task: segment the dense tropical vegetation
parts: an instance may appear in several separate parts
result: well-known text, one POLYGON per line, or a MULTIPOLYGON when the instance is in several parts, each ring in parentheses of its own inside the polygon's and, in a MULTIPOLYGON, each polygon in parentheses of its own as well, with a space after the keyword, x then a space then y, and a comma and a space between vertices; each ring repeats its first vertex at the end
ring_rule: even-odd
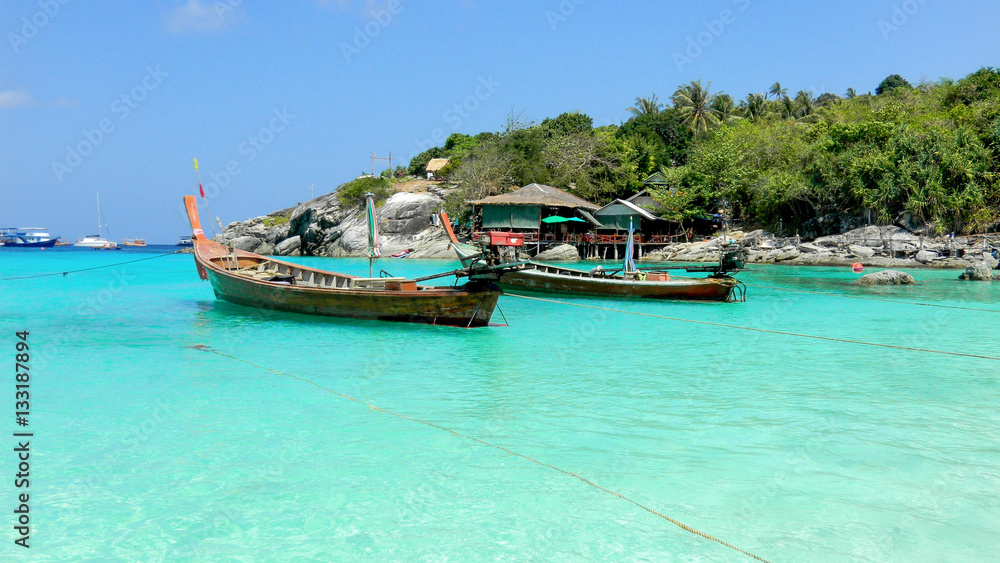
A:
POLYGON ((442 173, 460 185, 449 204, 450 212, 463 212, 465 202, 534 182, 557 186, 598 203, 637 193, 651 174, 659 171, 667 184, 653 193, 664 207, 660 214, 677 221, 717 211, 752 226, 791 228, 832 213, 886 223, 899 222, 926 226, 933 232, 983 232, 1000 221, 1000 69, 984 68, 957 82, 949 79, 913 86, 896 74, 885 79, 872 94, 858 94, 850 88, 844 97, 827 92, 817 97, 805 90, 792 95, 777 81, 766 92, 749 94, 739 101, 698 81, 678 86, 667 107, 654 95, 636 98, 628 120, 619 126, 594 127, 590 117, 573 111, 535 123, 524 123, 513 114, 502 131, 474 135, 452 134, 445 143, 411 159, 408 172, 420 176, 429 158, 448 157, 452 161, 442 173))

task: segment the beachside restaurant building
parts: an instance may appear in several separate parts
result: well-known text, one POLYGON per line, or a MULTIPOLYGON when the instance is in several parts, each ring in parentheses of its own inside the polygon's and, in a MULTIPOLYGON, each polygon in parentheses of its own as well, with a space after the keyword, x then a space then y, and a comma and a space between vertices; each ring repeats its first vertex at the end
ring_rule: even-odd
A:
POLYGON ((473 230, 477 235, 487 230, 524 233, 525 241, 545 244, 582 242, 585 235, 601 224, 590 212, 597 210, 599 206, 555 187, 534 183, 512 192, 493 196, 470 202, 474 208, 473 230))

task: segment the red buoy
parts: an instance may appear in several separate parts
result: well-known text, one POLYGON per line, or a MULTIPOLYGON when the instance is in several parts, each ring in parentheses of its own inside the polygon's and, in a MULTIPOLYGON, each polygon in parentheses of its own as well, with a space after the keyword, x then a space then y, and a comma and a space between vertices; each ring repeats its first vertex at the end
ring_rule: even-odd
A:
POLYGON ((862 272, 863 270, 863 265, 859 262, 857 262, 852 265, 853 272, 862 272))

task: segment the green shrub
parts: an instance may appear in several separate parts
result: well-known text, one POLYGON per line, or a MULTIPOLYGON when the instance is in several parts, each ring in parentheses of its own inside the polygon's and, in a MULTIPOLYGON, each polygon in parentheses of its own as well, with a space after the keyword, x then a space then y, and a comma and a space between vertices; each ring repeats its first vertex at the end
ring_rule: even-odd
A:
POLYGON ((272 227, 289 223, 289 218, 282 216, 270 216, 263 219, 263 224, 267 227, 272 227))
POLYGON ((384 178, 378 178, 369 176, 356 179, 341 186, 337 191, 338 198, 342 206, 346 207, 350 207, 363 204, 366 198, 366 194, 370 193, 374 194, 375 205, 378 205, 382 203, 396 191, 391 182, 384 178))

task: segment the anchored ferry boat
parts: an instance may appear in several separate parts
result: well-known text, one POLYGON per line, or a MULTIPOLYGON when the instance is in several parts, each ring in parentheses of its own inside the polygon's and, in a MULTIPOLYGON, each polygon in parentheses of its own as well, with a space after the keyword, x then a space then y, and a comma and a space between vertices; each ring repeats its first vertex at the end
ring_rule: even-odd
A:
POLYGON ((17 247, 54 247, 60 237, 51 237, 46 228, 0 228, 0 246, 17 247))

